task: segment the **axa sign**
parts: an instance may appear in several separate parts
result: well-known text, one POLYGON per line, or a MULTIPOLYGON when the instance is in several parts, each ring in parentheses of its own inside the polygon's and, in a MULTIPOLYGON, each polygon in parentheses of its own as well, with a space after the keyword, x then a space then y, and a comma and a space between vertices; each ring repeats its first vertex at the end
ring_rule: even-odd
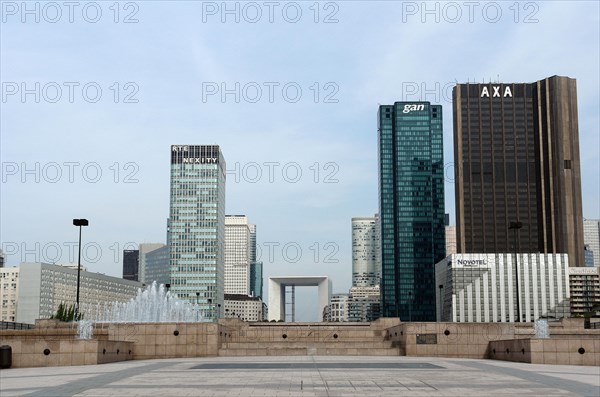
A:
MULTIPOLYGON (((491 97, 496 97, 500 98, 501 96, 501 86, 496 86, 492 85, 491 87, 493 91, 491 97)), ((510 86, 506 86, 505 88, 504 86, 504 90, 502 93, 502 97, 512 97, 512 92, 510 86)), ((481 93, 480 97, 482 98, 486 97, 489 98, 490 94, 489 90, 487 86, 484 86, 481 91, 481 93)))
POLYGON ((407 113, 409 113, 413 111, 421 111, 425 109, 425 105, 423 104, 405 104, 402 112, 406 114, 407 113))

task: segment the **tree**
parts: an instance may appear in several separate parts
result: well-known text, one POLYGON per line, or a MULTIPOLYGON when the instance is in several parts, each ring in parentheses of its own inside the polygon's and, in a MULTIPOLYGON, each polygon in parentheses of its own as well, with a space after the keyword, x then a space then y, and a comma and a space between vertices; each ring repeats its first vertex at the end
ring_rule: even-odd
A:
MULTIPOLYGON (((75 305, 66 306, 62 301, 57 309, 57 312, 50 317, 52 319, 56 319, 60 321, 69 322, 74 321, 75 305)), ((81 312, 79 315, 79 320, 82 320, 84 316, 81 312)))

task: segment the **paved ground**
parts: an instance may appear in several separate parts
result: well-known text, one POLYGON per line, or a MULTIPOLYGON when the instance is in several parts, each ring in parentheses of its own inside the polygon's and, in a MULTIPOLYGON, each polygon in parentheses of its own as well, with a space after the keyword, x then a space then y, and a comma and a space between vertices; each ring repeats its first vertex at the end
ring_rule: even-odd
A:
POLYGON ((0 371, 0 393, 1 397, 16 396, 176 396, 439 396, 478 396, 491 395, 514 396, 600 396, 600 367, 523 364, 488 360, 451 359, 404 357, 276 357, 204 358, 135 361, 91 366, 9 369, 0 371))

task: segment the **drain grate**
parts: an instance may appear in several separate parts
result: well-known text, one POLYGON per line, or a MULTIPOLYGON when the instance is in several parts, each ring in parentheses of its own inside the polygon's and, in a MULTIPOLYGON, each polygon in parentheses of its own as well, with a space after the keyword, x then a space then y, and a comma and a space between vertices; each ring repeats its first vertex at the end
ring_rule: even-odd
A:
POLYGON ((381 362, 377 363, 336 363, 332 362, 314 363, 299 363, 206 363, 191 367, 190 369, 217 370, 279 370, 314 369, 446 369, 443 367, 428 363, 385 363, 381 362))

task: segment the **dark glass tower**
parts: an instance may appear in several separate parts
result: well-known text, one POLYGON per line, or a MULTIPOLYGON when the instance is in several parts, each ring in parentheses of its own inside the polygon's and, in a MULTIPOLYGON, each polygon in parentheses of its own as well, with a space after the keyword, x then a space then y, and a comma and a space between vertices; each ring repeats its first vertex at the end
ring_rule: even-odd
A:
POLYGON ((123 279, 137 281, 139 281, 139 250, 123 250, 123 279))
POLYGON ((584 266, 583 251, 584 246, 576 89, 576 79, 554 76, 531 83, 457 84, 453 92, 457 227, 457 249, 459 253, 569 253, 569 266, 584 266), (509 230, 511 222, 522 222, 522 228, 509 230))
POLYGON ((443 160, 442 111, 441 105, 432 105, 428 102, 397 102, 393 105, 380 106, 378 114, 379 184, 379 209, 381 228, 382 271, 381 280, 381 292, 382 316, 387 317, 399 317, 404 321, 435 321, 435 295, 434 264, 445 257, 444 167, 443 160))

